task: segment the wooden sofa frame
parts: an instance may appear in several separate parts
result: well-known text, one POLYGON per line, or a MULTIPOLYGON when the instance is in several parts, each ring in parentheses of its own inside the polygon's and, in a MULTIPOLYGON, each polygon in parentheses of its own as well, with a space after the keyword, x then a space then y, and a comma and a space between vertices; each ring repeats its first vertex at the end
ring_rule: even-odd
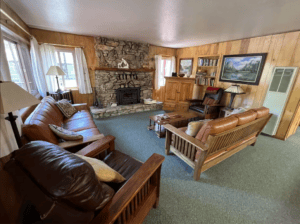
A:
POLYGON ((194 169, 194 180, 200 180, 200 174, 210 168, 250 145, 254 146, 260 133, 268 122, 272 115, 273 114, 268 114, 268 115, 232 129, 218 134, 209 135, 207 142, 204 144, 195 138, 188 135, 184 132, 168 124, 164 126, 166 130, 165 152, 167 156, 171 151, 194 169), (174 139, 172 142, 172 134, 174 134, 174 139))
MULTIPOLYGON (((142 223, 145 218, 152 207, 157 208, 159 201, 161 167, 164 160, 164 156, 154 153, 140 168, 116 193, 110 201, 94 218, 90 223, 105 224, 114 224, 112 223, 124 224, 133 223, 131 224, 142 223)), ((115 145, 114 143, 115 137, 111 136, 107 136, 95 142, 94 142, 76 153, 76 154, 83 155, 90 157, 97 157, 104 153, 108 153, 113 150, 115 150, 115 145)), ((0 158, 0 171, 9 160, 9 156, 0 158)), ((1 211, 5 211, 4 207, 1 211)))

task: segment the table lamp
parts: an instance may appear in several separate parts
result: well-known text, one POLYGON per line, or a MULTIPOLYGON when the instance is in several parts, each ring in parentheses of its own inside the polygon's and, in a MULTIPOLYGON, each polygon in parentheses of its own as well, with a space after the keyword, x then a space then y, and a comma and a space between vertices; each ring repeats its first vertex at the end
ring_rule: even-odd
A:
POLYGON ((16 84, 12 82, 6 82, 0 81, 0 114, 7 114, 8 112, 8 117, 4 118, 10 122, 19 148, 23 147, 22 146, 22 144, 18 129, 15 120, 16 120, 18 116, 14 116, 11 112, 30 106, 35 105, 40 103, 40 100, 37 99, 32 95, 16 84))
POLYGON ((238 85, 233 85, 231 86, 224 91, 230 93, 231 93, 231 98, 228 108, 232 109, 232 110, 235 108, 232 108, 232 104, 234 99, 236 95, 241 94, 245 94, 245 93, 242 88, 238 85))
POLYGON ((59 85, 58 76, 62 76, 66 75, 63 71, 59 66, 51 66, 48 71, 46 75, 55 76, 56 76, 58 88, 56 92, 59 93, 63 91, 59 88, 59 85))

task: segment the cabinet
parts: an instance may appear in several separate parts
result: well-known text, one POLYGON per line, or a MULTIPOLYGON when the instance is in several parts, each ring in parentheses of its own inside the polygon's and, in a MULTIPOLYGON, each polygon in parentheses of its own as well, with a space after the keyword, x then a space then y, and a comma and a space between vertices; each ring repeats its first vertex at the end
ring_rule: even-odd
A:
POLYGON ((194 78, 190 78, 170 77, 166 77, 165 96, 164 105, 163 109, 165 110, 176 111, 188 111, 189 106, 189 102, 186 100, 192 99, 193 91, 194 84, 195 80, 194 78))

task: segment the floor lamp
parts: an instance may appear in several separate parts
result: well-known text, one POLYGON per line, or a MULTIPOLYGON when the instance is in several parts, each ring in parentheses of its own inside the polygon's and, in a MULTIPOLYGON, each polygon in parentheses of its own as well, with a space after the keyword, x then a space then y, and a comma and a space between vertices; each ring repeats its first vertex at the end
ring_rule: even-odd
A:
POLYGON ((3 114, 8 114, 8 117, 4 118, 9 121, 10 121, 15 138, 19 148, 22 147, 22 144, 19 132, 16 123, 17 116, 14 116, 12 112, 23 108, 38 104, 41 102, 32 95, 16 84, 12 82, 6 82, 0 81, 0 113, 3 114))

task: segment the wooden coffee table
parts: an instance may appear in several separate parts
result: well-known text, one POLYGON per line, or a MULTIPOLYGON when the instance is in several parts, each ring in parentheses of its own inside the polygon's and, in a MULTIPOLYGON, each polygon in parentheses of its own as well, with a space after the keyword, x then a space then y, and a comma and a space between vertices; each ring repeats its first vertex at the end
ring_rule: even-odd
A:
POLYGON ((151 116, 149 117, 150 121, 150 125, 146 128, 149 130, 153 130, 156 131, 157 136, 160 138, 165 136, 165 130, 163 126, 163 125, 170 124, 176 127, 180 127, 187 126, 188 122, 192 121, 193 120, 199 120, 199 117, 197 113, 193 112, 171 112, 173 113, 158 114, 160 115, 151 116), (163 115, 167 115, 171 118, 161 120, 160 117, 163 115), (153 120, 153 125, 152 123, 153 120))

